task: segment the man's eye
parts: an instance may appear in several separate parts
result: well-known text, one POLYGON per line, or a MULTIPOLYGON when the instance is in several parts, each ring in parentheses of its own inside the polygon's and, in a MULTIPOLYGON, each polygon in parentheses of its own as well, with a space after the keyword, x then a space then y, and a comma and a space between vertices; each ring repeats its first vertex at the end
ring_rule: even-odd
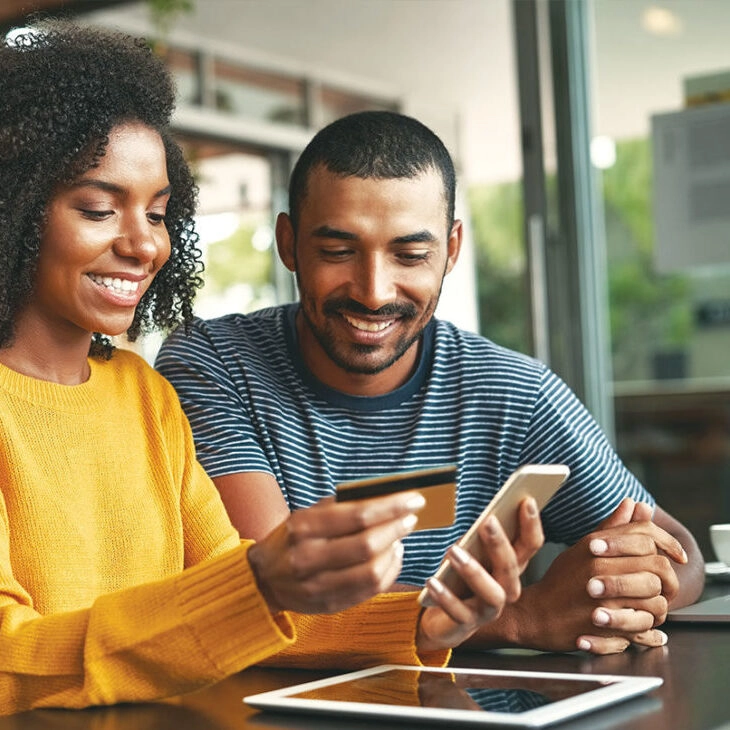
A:
POLYGON ((341 259, 351 254, 353 252, 349 249, 326 249, 322 251, 322 255, 327 258, 332 259, 341 259))
POLYGON ((417 252, 403 253, 399 254, 399 258, 405 263, 409 264, 413 264, 425 261, 429 258, 431 252, 427 251, 422 252, 417 252))

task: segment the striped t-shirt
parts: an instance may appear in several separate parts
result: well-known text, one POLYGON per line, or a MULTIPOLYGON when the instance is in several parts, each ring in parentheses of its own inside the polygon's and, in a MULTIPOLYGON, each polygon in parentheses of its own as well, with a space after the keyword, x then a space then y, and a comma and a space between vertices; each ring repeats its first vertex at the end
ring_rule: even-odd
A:
POLYGON ((265 472, 274 475, 291 510, 305 507, 334 492, 336 483, 385 473, 457 463, 457 518, 450 528, 419 531, 407 537, 401 582, 420 585, 435 572, 445 552, 468 528, 514 469, 525 463, 565 463, 571 468, 571 477, 541 513, 547 541, 571 544, 596 527, 627 496, 654 504, 650 496, 619 459, 596 423, 568 387, 542 363, 434 318, 424 332, 417 370, 403 386, 385 395, 372 397, 351 396, 327 387, 308 371, 299 352, 294 321, 297 303, 263 310, 247 315, 233 314, 210 320, 196 320, 186 334, 181 328, 164 343, 155 365, 175 386, 192 426, 200 461, 212 477, 241 472, 265 472))

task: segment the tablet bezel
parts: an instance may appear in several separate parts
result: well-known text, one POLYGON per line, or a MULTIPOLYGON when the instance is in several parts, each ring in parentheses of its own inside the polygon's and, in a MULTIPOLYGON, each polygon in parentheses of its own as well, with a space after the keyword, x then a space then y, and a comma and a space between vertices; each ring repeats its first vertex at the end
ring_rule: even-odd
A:
POLYGON ((643 694, 660 686, 664 681, 658 677, 592 674, 534 671, 514 671, 451 667, 440 668, 405 665, 381 665, 367 669, 340 674, 327 678, 248 696, 242 700, 254 708, 286 712, 302 712, 318 714, 396 720, 405 720, 519 727, 539 727, 574 718, 643 694), (478 712, 471 710, 447 708, 413 707, 398 705, 298 698, 291 695, 390 671, 399 670, 508 677, 608 682, 614 683, 570 698, 561 699, 544 706, 513 714, 489 711, 478 712))

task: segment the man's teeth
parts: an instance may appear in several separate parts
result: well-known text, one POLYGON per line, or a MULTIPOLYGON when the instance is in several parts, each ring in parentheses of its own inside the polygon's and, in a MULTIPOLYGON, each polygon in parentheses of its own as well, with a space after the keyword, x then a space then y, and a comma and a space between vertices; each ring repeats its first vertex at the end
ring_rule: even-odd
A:
POLYGON ((139 282, 115 277, 104 277, 93 274, 89 274, 89 277, 97 284, 121 293, 132 293, 137 291, 139 287, 139 282))
POLYGON ((359 330, 371 332, 377 332, 386 328, 392 324, 394 320, 375 322, 358 319, 353 318, 347 315, 343 315, 347 322, 352 326, 359 330))

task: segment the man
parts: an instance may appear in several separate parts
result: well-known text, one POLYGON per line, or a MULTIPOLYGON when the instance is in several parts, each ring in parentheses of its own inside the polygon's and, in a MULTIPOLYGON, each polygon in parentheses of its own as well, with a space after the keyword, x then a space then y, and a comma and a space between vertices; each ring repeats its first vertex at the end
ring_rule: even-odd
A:
POLYGON ((193 426, 200 460, 213 477, 242 536, 260 538, 293 511, 332 494, 338 482, 400 470, 451 463, 458 464, 458 515, 452 528, 418 532, 406 538, 401 584, 420 586, 435 572, 448 546, 464 533, 509 474, 522 463, 566 463, 572 476, 542 513, 547 540, 569 544, 543 577, 471 641, 478 646, 527 646, 550 650, 621 651, 631 644, 661 646, 667 637, 654 627, 664 620, 668 607, 692 602, 702 589, 702 556, 688 531, 658 506, 617 457, 602 432, 565 384, 542 364, 433 317, 444 277, 458 261, 463 225, 454 219, 455 175, 451 158, 441 141, 419 121, 391 112, 365 112, 340 119, 319 132, 300 156, 290 182, 289 214, 279 214, 276 233, 279 256, 297 278, 300 303, 197 323, 189 333, 177 332, 163 347, 157 365, 176 387, 193 426))

